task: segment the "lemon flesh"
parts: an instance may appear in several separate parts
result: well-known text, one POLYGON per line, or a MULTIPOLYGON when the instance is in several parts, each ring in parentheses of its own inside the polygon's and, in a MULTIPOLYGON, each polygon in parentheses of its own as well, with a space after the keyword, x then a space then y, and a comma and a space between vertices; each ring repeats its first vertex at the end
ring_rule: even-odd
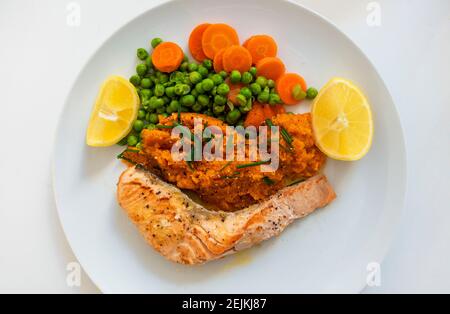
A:
POLYGON ((86 142, 88 146, 101 147, 110 146, 117 143, 129 133, 137 116, 140 103, 139 97, 135 88, 128 80, 118 76, 110 76, 103 84, 98 95, 91 114, 86 136, 86 142))
POLYGON ((360 89, 351 82, 342 78, 333 78, 322 88, 312 104, 312 122, 316 144, 322 152, 332 159, 352 161, 361 159, 370 149, 373 137, 373 122, 371 108, 366 98, 360 89))

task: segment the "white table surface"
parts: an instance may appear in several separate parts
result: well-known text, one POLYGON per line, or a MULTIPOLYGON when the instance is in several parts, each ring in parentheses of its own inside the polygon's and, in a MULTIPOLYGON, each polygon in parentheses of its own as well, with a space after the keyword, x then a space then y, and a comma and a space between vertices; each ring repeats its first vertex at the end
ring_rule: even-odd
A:
MULTIPOLYGON (((164 0, 93 1, 31 0, 0 0, 0 133, 2 138, 0 172, 3 178, 0 182, 0 292, 51 293, 95 293, 99 291, 84 273, 80 287, 70 287, 66 284, 67 264, 76 260, 60 226, 53 197, 51 174, 51 155, 57 120, 67 94, 78 72, 97 47, 118 28, 143 11, 154 6, 164 0), (80 4, 81 18, 79 28, 67 25, 67 5, 72 2, 80 4)), ((369 0, 297 0, 302 4, 327 17, 357 43, 374 63, 391 92, 401 117, 407 143, 408 165, 408 191, 404 216, 391 250, 381 267, 381 286, 364 289, 365 293, 418 292, 450 292, 450 206, 448 200, 450 184, 450 0, 379 0, 382 24, 378 27, 369 27, 367 21, 369 0)))

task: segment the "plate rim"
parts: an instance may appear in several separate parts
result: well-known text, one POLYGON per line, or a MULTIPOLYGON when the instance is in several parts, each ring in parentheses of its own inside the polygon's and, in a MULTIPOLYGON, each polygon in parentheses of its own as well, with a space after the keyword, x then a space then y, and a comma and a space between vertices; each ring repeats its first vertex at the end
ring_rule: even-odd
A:
MULTIPOLYGON (((142 12, 132 17, 124 23, 119 26, 98 45, 84 62, 72 81, 58 115, 58 120, 53 138, 53 142, 51 154, 51 172, 53 196, 55 202, 58 219, 67 242, 72 252, 85 273, 100 292, 107 293, 108 290, 100 285, 92 274, 83 264, 77 252, 71 242, 62 218, 60 203, 58 200, 56 180, 56 153, 59 134, 58 130, 61 128, 63 115, 69 101, 69 97, 74 89, 76 83, 81 75, 98 52, 119 32, 133 22, 151 11, 175 2, 181 2, 184 0, 164 0, 163 2, 148 8, 142 12)), ((404 129, 399 112, 389 89, 380 73, 371 60, 361 48, 344 32, 333 22, 329 19, 316 11, 292 0, 277 0, 277 1, 299 7, 306 13, 312 15, 329 25, 357 49, 360 55, 365 59, 376 75, 382 85, 385 89, 390 100, 393 105, 394 117, 398 122, 399 132, 398 136, 401 141, 400 149, 403 163, 400 165, 402 175, 401 196, 399 200, 399 205, 396 224, 399 225, 403 217, 408 187, 408 158, 406 148, 406 142, 404 129)), ((386 244, 381 253, 379 263, 383 263, 395 240, 398 229, 393 231, 390 241, 386 244)), ((351 293, 360 293, 367 287, 367 283, 365 282, 357 289, 351 293)))

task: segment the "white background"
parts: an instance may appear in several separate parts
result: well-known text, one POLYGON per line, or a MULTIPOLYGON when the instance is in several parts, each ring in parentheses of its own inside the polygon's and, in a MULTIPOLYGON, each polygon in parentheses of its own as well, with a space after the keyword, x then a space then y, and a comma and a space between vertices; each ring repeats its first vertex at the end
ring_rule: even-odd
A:
MULTIPOLYGON (((74 1, 81 6, 81 25, 73 28, 66 23, 69 0, 0 0, 0 132, 2 141, 0 150, 0 292, 89 293, 100 292, 84 273, 81 287, 70 287, 66 284, 67 264, 76 260, 65 238, 59 223, 53 197, 51 173, 51 160, 54 135, 59 114, 71 85, 88 58, 104 40, 133 17, 163 1, 159 0, 95 1, 82 0, 74 1)), ((296 0, 298 2, 328 18, 357 43, 374 63, 391 92, 401 117, 407 143, 408 167, 408 191, 403 219, 390 252, 381 267, 381 287, 366 288, 365 292, 371 293, 412 292, 450 292, 450 161, 450 0, 384 0, 376 1, 381 7, 381 26, 369 28, 367 21, 369 0, 296 0)))

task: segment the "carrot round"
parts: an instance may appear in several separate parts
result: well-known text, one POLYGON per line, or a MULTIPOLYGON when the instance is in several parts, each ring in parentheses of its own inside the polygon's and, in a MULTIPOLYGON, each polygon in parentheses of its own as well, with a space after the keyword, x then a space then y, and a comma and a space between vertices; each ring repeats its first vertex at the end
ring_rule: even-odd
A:
POLYGON ((214 59, 215 55, 221 50, 229 47, 235 45, 239 45, 239 38, 237 33, 234 28, 226 24, 213 24, 207 27, 203 34, 202 39, 202 45, 204 54, 210 59, 214 59))
POLYGON ((241 46, 235 45, 227 48, 223 54, 223 67, 225 71, 230 72, 234 70, 237 70, 242 73, 249 70, 252 65, 252 59, 251 55, 247 49, 241 46))
POLYGON ((228 100, 232 102, 233 104, 237 104, 238 103, 236 98, 238 94, 239 94, 241 89, 244 85, 240 83, 238 84, 231 84, 228 79, 226 82, 229 85, 230 89, 230 90, 228 94, 228 100))
POLYGON ((252 35, 251 37, 244 41, 245 42, 241 45, 246 48, 247 48, 247 46, 249 42, 253 37, 252 35))
POLYGON ((276 89, 281 99, 285 104, 290 105, 294 105, 300 102, 293 97, 292 92, 295 85, 300 85, 306 93, 307 85, 303 77, 297 74, 293 73, 287 73, 278 78, 276 82, 276 89))
POLYGON ((223 70, 223 55, 226 49, 223 49, 216 53, 216 54, 213 61, 213 66, 216 73, 217 73, 223 70))
POLYGON ((188 42, 190 52, 194 59, 199 62, 203 62, 203 60, 207 58, 203 51, 202 42, 202 38, 204 31, 212 24, 206 23, 202 24, 201 24, 194 28, 190 35, 189 40, 189 44, 188 42))
POLYGON ((279 58, 275 57, 267 57, 262 59, 258 62, 256 66, 258 75, 263 76, 269 79, 276 80, 282 75, 285 73, 285 66, 284 64, 279 58))
POLYGON ((247 48, 252 55, 253 63, 256 64, 262 59, 268 57, 276 57, 278 48, 275 40, 271 37, 267 35, 256 35, 251 37, 245 47, 247 48))
POLYGON ((258 102, 254 102, 252 106, 252 108, 247 114, 244 124, 245 127, 252 126, 258 127, 259 126, 264 122, 266 118, 265 117, 264 106, 258 102))
POLYGON ((272 107, 272 110, 275 116, 276 115, 286 113, 286 111, 283 105, 279 104, 278 104, 274 106, 270 106, 272 107))
POLYGON ((172 72, 178 69, 184 57, 184 54, 182 50, 176 43, 170 42, 163 42, 156 47, 153 52, 152 56, 152 60, 153 64, 156 68, 158 70, 162 72, 172 72))

